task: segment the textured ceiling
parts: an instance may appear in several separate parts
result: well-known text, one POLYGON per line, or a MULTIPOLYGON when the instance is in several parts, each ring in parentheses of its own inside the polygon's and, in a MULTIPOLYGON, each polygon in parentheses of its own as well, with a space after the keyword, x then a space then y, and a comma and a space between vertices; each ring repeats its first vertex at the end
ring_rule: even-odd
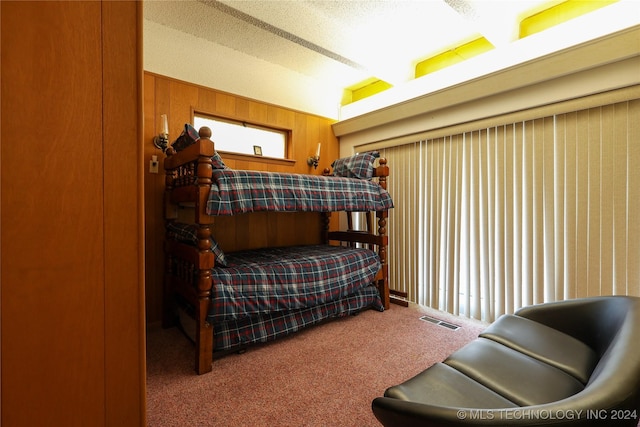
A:
POLYGON ((412 80, 417 62, 483 35, 496 46, 509 43, 517 38, 517 21, 524 15, 558 3, 558 0, 425 0, 421 1, 375 0, 289 0, 179 1, 147 0, 144 4, 145 34, 145 69, 162 74, 255 98, 332 117, 338 109, 343 89, 372 77, 397 85, 412 80), (318 105, 311 111, 307 105, 312 101, 318 105))
POLYGON ((412 78, 412 62, 475 34, 454 10, 442 1, 415 2, 411 1, 156 1, 145 1, 144 13, 145 19, 295 71, 319 80, 342 86, 348 86, 370 77, 399 81, 412 78), (399 28, 393 28, 393 23, 403 23, 399 28))
POLYGON ((551 2, 547 0, 531 0, 480 2, 472 0, 386 1, 336 1, 320 0, 270 1, 261 0, 225 1, 208 0, 194 1, 152 1, 146 1, 144 12, 146 19, 308 75, 320 79, 328 79, 340 85, 350 85, 369 77, 374 77, 396 83, 412 79, 415 62, 479 35, 481 31, 492 36, 497 30, 504 34, 512 34, 517 15, 551 2), (501 26, 497 28, 494 21, 497 13, 501 18, 501 26))

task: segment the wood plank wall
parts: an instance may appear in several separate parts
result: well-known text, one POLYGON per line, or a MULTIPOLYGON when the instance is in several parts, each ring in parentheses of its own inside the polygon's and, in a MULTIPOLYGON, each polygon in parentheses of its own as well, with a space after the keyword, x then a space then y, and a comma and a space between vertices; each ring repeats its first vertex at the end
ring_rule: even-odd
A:
MULTIPOLYGON (((319 174, 339 156, 338 142, 331 128, 332 120, 273 105, 151 73, 144 73, 144 155, 146 164, 145 179, 146 261, 146 303, 147 323, 159 322, 161 317, 164 224, 162 214, 164 179, 162 164, 165 155, 154 146, 152 140, 159 130, 160 115, 168 114, 170 141, 174 141, 187 123, 192 123, 193 110, 232 119, 290 130, 291 136, 289 151, 290 162, 221 153, 224 161, 230 168, 296 173, 319 174), (322 143, 321 158, 317 169, 307 165, 306 159, 315 152, 318 142, 322 143), (161 161, 159 174, 150 173, 148 166, 153 154, 161 161)), ((318 214, 279 213, 255 213, 226 218, 218 218, 213 226, 216 239, 223 249, 228 252, 245 248, 294 244, 312 244, 320 241, 320 222, 318 214)), ((337 214, 332 217, 332 229, 337 223, 337 214)), ((215 133, 212 138, 215 143, 215 133)))
POLYGON ((58 1, 32 2, 1 1, 0 5, 2 58, 1 125, 1 287, 1 426, 144 426, 146 392, 143 253, 142 112, 142 4, 134 1, 74 2, 58 1))

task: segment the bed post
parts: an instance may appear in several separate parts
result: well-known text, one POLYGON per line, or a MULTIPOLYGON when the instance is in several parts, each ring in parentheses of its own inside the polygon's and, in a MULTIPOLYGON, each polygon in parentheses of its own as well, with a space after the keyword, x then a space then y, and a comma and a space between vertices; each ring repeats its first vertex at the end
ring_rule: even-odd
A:
MULTIPOLYGON (((389 309, 390 299, 388 276, 387 249, 388 244, 387 233, 387 226, 388 210, 377 211, 376 216, 378 219, 378 235, 381 237, 384 244, 379 245, 379 255, 382 266, 381 268, 382 274, 381 284, 379 286, 379 290, 385 309, 389 309)), ((379 163, 379 184, 383 189, 387 190, 387 177, 389 174, 389 170, 386 158, 380 158, 379 163)))
MULTIPOLYGON (((321 212, 322 224, 321 222, 322 242, 329 245, 329 232, 330 224, 331 212, 321 212)), ((330 176, 330 168, 324 168, 323 172, 323 176, 330 176)))
POLYGON ((197 232, 198 242, 199 257, 196 289, 197 295, 197 304, 195 316, 196 325, 195 338, 196 342, 195 367, 197 373, 202 374, 212 371, 213 351, 213 332, 212 325, 207 321, 207 317, 212 289, 212 280, 211 269, 214 265, 214 257, 211 249, 211 232, 209 224, 200 225, 197 232))
MULTIPOLYGON (((173 310, 173 305, 171 277, 173 268, 172 264, 172 260, 168 250, 165 246, 165 266, 163 281, 162 316, 162 327, 167 328, 174 326, 176 322, 175 314, 173 310)), ((163 196, 165 226, 177 218, 177 210, 176 206, 170 203, 170 194, 174 186, 175 170, 166 169, 165 174, 165 190, 163 196)), ((168 235, 165 238, 165 245, 168 240, 168 235)), ((165 227, 165 234, 167 233, 165 227)))
MULTIPOLYGON (((211 294, 213 287, 211 270, 215 264, 215 258, 211 249, 211 229, 212 217, 205 215, 206 202, 212 181, 212 163, 210 150, 201 150, 196 167, 196 184, 198 188, 198 195, 195 208, 196 222, 198 226, 197 237, 198 254, 197 303, 195 319, 196 323, 195 339, 196 343, 195 368, 198 375, 212 371, 213 351, 213 327, 207 320, 211 294)), ((211 131, 207 126, 199 129, 199 144, 210 143, 213 147, 213 143, 210 139, 211 131)))

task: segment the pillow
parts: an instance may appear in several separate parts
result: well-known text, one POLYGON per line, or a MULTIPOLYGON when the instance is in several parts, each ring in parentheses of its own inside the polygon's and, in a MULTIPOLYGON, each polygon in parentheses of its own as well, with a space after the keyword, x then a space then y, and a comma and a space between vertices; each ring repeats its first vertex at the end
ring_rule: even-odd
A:
POLYGON ((213 169, 229 169, 224 163, 222 159, 218 153, 216 152, 212 157, 212 165, 213 169))
POLYGON ((373 176, 374 168, 373 164, 375 159, 379 157, 379 153, 376 151, 360 153, 351 156, 335 160, 332 164, 333 172, 333 176, 350 177, 370 180, 373 176))
POLYGON ((191 125, 187 123, 184 128, 183 132, 181 134, 171 145, 176 152, 178 152, 195 143, 198 138, 199 140, 199 135, 196 129, 191 125))
MULTIPOLYGON (((166 226, 169 238, 196 246, 198 241, 197 234, 197 226, 193 224, 186 224, 171 221, 166 226)), ((211 249, 215 256, 215 263, 220 266, 227 267, 226 256, 214 238, 210 236, 211 244, 211 249)))

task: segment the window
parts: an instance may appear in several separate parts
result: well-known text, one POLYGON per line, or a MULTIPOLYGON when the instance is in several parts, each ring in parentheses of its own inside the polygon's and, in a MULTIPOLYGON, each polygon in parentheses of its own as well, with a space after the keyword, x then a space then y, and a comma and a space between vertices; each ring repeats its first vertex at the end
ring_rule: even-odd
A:
POLYGON ((205 115, 197 112, 194 115, 194 127, 198 129, 203 126, 209 127, 212 131, 212 140, 214 141, 216 150, 249 155, 261 155, 267 157, 285 159, 287 143, 289 132, 285 130, 270 128, 253 124, 205 115))
POLYGON ((616 93, 620 102, 598 106, 604 100, 612 99, 612 92, 511 115, 505 115, 462 128, 454 126, 450 135, 442 127, 421 141, 385 148, 380 153, 396 171, 387 186, 396 207, 389 212, 389 280, 400 291, 407 292, 410 301, 455 314, 491 322, 501 315, 531 304, 589 296, 639 294, 638 271, 640 225, 634 219, 640 215, 640 171, 636 166, 640 161, 640 127, 636 125, 640 110, 640 102, 621 90, 616 93), (577 104, 584 109, 572 111, 577 104))

